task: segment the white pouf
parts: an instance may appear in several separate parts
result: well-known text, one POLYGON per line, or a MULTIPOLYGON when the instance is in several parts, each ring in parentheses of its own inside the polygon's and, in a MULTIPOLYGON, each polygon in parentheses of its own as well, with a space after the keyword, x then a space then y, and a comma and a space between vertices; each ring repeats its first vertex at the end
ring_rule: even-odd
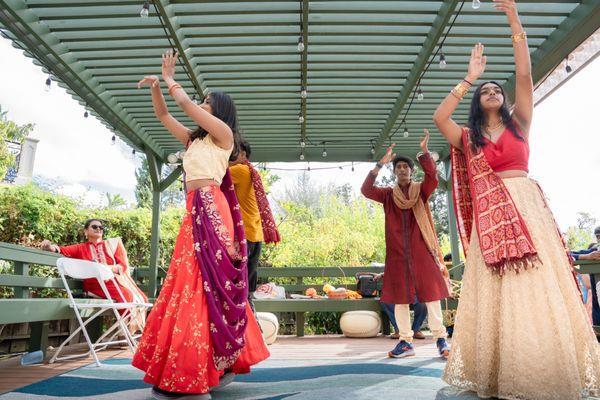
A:
POLYGON ((377 336, 381 328, 381 319, 379 313, 372 311, 364 311, 348 311, 343 314, 340 319, 340 327, 343 333, 346 337, 361 338, 368 338, 377 336))
POLYGON ((261 328, 265 342, 269 345, 276 341, 279 327, 278 317, 275 314, 267 312, 256 312, 256 318, 261 328))

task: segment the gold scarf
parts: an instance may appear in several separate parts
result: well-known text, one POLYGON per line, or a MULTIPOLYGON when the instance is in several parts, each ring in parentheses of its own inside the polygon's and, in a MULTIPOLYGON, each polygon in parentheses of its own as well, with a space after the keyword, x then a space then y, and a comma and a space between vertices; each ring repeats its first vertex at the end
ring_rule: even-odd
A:
POLYGON ((395 185, 393 189, 393 199, 396 206, 403 210, 412 209, 414 215, 418 226, 425 241, 427 248, 440 268, 440 270, 445 277, 448 273, 443 262, 443 258, 437 237, 432 216, 428 202, 424 202, 420 195, 421 183, 411 181, 408 190, 408 199, 404 194, 399 185, 395 185))

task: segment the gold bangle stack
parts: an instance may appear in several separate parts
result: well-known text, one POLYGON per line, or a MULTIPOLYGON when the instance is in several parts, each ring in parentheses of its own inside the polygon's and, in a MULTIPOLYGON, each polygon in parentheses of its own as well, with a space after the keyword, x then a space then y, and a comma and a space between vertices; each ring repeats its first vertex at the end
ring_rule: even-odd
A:
POLYGON ((526 40, 527 36, 526 32, 524 31, 519 33, 518 33, 511 36, 512 42, 515 43, 526 40))
POLYGON ((457 99, 462 100, 462 99, 467 93, 469 89, 469 86, 468 86, 461 81, 451 90, 451 94, 455 96, 457 99))

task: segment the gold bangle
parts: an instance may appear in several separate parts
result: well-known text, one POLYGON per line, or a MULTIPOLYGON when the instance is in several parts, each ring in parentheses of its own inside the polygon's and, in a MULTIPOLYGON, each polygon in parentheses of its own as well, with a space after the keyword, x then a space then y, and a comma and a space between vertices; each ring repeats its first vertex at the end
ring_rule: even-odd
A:
POLYGON ((181 88, 181 85, 177 83, 175 83, 168 87, 168 92, 170 96, 173 96, 173 91, 181 88))
POLYGON ((515 34, 514 33, 511 37, 513 43, 517 43, 521 41, 526 40, 527 36, 526 32, 525 31, 515 34))
POLYGON ((459 93, 456 93, 455 89, 453 89, 450 91, 451 95, 452 95, 459 100, 459 101, 463 99, 463 97, 458 94, 459 93))
POLYGON ((469 87, 463 84, 461 80, 454 88, 453 91, 462 98, 463 97, 466 95, 469 89, 469 87))

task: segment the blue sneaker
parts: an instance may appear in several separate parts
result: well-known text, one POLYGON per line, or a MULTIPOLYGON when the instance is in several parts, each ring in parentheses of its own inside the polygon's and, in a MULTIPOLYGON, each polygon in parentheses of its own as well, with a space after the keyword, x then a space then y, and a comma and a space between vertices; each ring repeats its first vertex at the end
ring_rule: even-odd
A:
POLYGON ((415 355, 415 352, 413 347, 411 343, 406 342, 405 340, 401 340, 395 347, 392 351, 388 352, 388 356, 394 358, 402 358, 415 355))
POLYGON ((450 351, 450 347, 444 338, 438 338, 436 343, 440 356, 444 358, 448 358, 450 351))

